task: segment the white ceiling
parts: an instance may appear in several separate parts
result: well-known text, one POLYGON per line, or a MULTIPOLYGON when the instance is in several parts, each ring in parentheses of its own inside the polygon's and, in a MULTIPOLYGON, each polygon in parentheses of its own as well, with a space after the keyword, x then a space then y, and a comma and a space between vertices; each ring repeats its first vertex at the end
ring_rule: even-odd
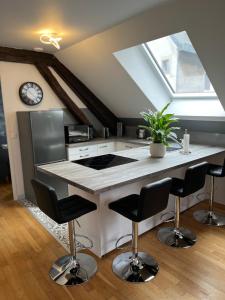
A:
MULTIPOLYGON (((225 20, 224 16, 225 6, 225 0, 204 0, 200 1, 192 0, 170 0, 159 6, 156 6, 124 22, 119 25, 59 52, 56 55, 64 65, 68 67, 88 88, 94 92, 115 115, 122 118, 136 118, 140 117, 139 112, 150 107, 149 100, 118 62, 113 55, 114 52, 181 31, 186 30, 196 51, 198 54, 222 105, 225 110, 225 87, 224 83, 225 73, 224 61, 225 45, 224 41, 225 31, 225 20)), ((198 109, 192 101, 189 101, 188 108, 185 106, 186 111, 191 111, 195 108, 195 114, 201 115, 202 111, 198 109)), ((153 89, 155 101, 163 101, 162 97, 153 89)), ((134 67, 142 72, 142 79, 144 76, 143 72, 140 69, 140 64, 136 63, 134 67)), ((144 83, 150 79, 145 76, 144 83)), ((210 107, 209 112, 215 114, 210 107)), ((152 88, 152 81, 148 84, 152 88)), ((168 97, 165 101, 169 101, 168 97)))
POLYGON ((40 32, 47 29, 62 35, 63 39, 61 43, 63 49, 71 45, 117 24, 153 6, 157 5, 169 0, 62 0, 15 0, 0 0, 0 46, 4 46, 27 49, 32 49, 35 47, 43 47, 45 52, 53 52, 56 50, 51 46, 41 44, 39 40, 40 32))

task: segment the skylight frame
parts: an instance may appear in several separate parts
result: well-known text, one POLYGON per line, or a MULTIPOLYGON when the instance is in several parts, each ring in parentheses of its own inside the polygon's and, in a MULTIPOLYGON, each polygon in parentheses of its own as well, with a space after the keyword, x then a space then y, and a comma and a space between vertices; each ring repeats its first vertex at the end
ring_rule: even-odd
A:
POLYGON ((157 60, 153 54, 147 43, 143 43, 142 46, 151 62, 153 65, 157 73, 164 85, 168 91, 170 95, 173 100, 184 99, 191 99, 189 100, 198 99, 205 99, 203 100, 210 99, 218 99, 216 92, 206 93, 179 93, 175 92, 172 86, 164 73, 157 60))

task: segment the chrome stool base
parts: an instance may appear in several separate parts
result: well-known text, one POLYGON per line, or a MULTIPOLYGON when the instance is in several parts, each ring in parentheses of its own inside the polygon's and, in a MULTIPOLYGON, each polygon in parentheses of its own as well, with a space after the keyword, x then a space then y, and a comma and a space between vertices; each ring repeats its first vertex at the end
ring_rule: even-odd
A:
POLYGON ((49 277, 59 285, 72 286, 82 284, 88 281, 97 271, 97 264, 95 260, 92 256, 82 253, 78 253, 75 260, 73 256, 69 255, 59 258, 53 265, 49 272, 49 277))
POLYGON ((153 279, 156 275, 159 269, 158 263, 154 260, 154 258, 143 252, 138 252, 138 256, 136 258, 134 257, 132 252, 125 252, 116 257, 113 261, 112 267, 113 271, 119 278, 124 280, 128 282, 137 283, 142 283, 147 282, 153 279))
POLYGON ((159 240, 166 245, 178 248, 186 248, 190 247, 194 245, 196 241, 196 235, 189 230, 190 229, 182 228, 182 227, 177 230, 173 227, 165 227, 167 228, 162 228, 159 230, 157 235, 159 240))
POLYGON ((193 215, 195 219, 196 220, 201 223, 204 224, 214 226, 224 226, 225 224, 225 216, 214 212, 212 212, 205 210, 201 210, 194 212, 193 215))

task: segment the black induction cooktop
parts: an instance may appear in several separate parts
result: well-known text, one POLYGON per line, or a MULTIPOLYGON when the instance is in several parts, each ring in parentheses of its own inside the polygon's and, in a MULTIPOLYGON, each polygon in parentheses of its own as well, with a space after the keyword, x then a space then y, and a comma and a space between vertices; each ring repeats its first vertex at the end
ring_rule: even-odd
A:
POLYGON ((129 163, 136 161, 138 160, 111 154, 106 154, 108 155, 104 155, 87 158, 73 161, 71 162, 76 163, 93 169, 100 170, 112 167, 129 163))

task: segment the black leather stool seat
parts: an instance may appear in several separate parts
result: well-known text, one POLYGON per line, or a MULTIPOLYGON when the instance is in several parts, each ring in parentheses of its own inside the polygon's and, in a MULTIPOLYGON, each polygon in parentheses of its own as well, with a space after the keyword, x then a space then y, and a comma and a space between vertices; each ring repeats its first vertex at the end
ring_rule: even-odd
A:
POLYGON ((184 180, 183 180, 179 178, 172 178, 172 183, 170 191, 170 193, 176 196, 185 197, 181 195, 185 194, 184 193, 184 180))
POLYGON ((225 177, 225 170, 224 166, 222 166, 214 164, 209 164, 208 167, 207 174, 211 176, 218 177, 225 177))
POLYGON ((138 216, 138 201, 140 197, 140 196, 136 194, 131 194, 133 195, 130 195, 120 199, 120 200, 113 202, 109 204, 109 208, 120 214, 129 219, 135 222, 140 222, 141 220, 140 216, 138 216))
MULTIPOLYGON (((112 270, 120 278, 129 282, 141 283, 149 281, 155 277, 159 269, 158 264, 148 253, 138 251, 138 223, 166 209, 168 203, 169 193, 171 185, 171 178, 166 178, 147 185, 142 188, 140 194, 132 194, 109 204, 109 208, 132 221, 132 252, 126 252, 119 255, 113 260, 112 270)), ((129 234, 122 237, 117 241, 116 246, 123 237, 127 237, 129 234)))
POLYGON ((215 212, 213 207, 214 199, 214 183, 215 177, 225 177, 225 159, 223 165, 211 164, 208 165, 207 174, 210 175, 211 186, 211 190, 209 202, 209 209, 207 210, 199 210, 195 212, 194 213, 194 218, 200 223, 212 226, 224 226, 225 224, 225 215, 215 212))
POLYGON ((166 178, 147 185, 141 189, 140 195, 134 194, 127 196, 109 204, 109 208, 113 210, 134 222, 140 222, 166 209, 168 202, 168 192, 171 186, 171 178, 166 178))
POLYGON ((97 209, 96 204, 85 199, 78 195, 69 196, 62 199, 58 199, 56 192, 54 188, 37 179, 32 179, 31 181, 36 198, 37 204, 41 211, 45 213, 50 218, 59 224, 68 223, 68 232, 70 251, 70 255, 66 255, 57 259, 53 264, 49 272, 50 278, 58 284, 60 285, 73 286, 87 282, 97 271, 97 264, 94 258, 87 254, 81 252, 77 253, 77 236, 86 237, 82 235, 76 235, 75 224, 75 219, 80 217, 97 209))
POLYGON ((175 207, 175 222, 174 227, 164 227, 159 230, 158 235, 159 240, 165 244, 169 246, 175 247, 186 248, 192 246, 196 242, 196 238, 195 234, 188 229, 180 227, 180 199, 192 194, 204 187, 205 182, 205 178, 208 167, 208 162, 203 162, 198 164, 197 164, 188 168, 185 173, 184 179, 176 178, 172 178, 172 183, 170 193, 176 196, 175 207))
POLYGON ((73 195, 59 200, 56 194, 55 189, 48 185, 37 179, 33 179, 31 180, 36 196, 37 204, 42 211, 52 219, 59 224, 65 223, 71 221, 97 209, 96 204, 92 202, 85 199, 78 195, 73 195))
POLYGON ((184 179, 176 178, 172 178, 172 185, 170 191, 170 193, 174 195, 182 198, 194 193, 203 187, 205 183, 205 176, 208 168, 208 164, 207 162, 204 162, 197 164, 188 168, 185 174, 185 178, 184 179))
POLYGON ((84 215, 97 209, 97 208, 96 204, 89 201, 77 195, 74 195, 58 200, 59 211, 60 213, 55 221, 60 224, 63 223, 69 222, 71 220, 76 219, 84 215))

